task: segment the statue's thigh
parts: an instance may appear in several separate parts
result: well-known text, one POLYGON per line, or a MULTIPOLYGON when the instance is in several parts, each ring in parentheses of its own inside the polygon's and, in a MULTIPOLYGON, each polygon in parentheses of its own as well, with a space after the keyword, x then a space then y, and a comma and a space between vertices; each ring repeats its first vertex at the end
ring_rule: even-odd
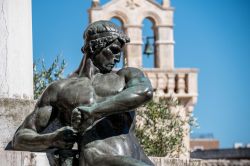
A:
POLYGON ((79 166, 149 166, 149 165, 133 158, 125 156, 117 156, 98 154, 99 153, 94 154, 91 152, 87 154, 81 154, 80 157, 80 162, 79 166), (93 154, 90 154, 91 153, 93 154))

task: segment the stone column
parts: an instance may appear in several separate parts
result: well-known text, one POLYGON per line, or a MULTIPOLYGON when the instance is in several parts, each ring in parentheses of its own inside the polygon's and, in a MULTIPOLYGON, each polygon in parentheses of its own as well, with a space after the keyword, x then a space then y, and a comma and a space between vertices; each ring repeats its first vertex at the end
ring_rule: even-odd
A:
POLYGON ((171 26, 165 26, 157 25, 155 28, 156 41, 155 42, 156 51, 155 60, 155 64, 156 68, 159 68, 169 70, 173 70, 174 68, 174 46, 173 31, 173 27, 171 26))
POLYGON ((33 110, 34 106, 34 101, 29 99, 33 99, 33 69, 32 46, 32 19, 31 0, 0 0, 0 132, 0 150, 4 149, 7 145, 9 141, 13 138, 14 133, 18 127, 22 122, 27 115, 33 110))
POLYGON ((131 67, 138 67, 138 68, 142 67, 142 47, 143 43, 142 38, 142 26, 140 25, 126 25, 125 24, 124 29, 126 33, 130 38, 130 43, 126 44, 125 58, 126 58, 127 65, 131 67))
POLYGON ((32 27, 31 0, 0 0, 0 8, 1 6, 0 15, 0 98, 12 98, 29 99, 33 99, 33 73, 32 42, 32 27))

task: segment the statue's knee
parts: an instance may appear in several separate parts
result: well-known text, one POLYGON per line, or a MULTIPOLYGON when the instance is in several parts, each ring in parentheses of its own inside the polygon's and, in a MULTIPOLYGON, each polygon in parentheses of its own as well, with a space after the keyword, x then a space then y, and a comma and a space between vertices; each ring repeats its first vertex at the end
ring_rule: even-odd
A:
POLYGON ((92 150, 88 149, 86 149, 82 152, 84 153, 81 153, 80 158, 80 160, 84 161, 85 164, 89 166, 96 166, 98 163, 100 156, 101 155, 99 155, 92 150))

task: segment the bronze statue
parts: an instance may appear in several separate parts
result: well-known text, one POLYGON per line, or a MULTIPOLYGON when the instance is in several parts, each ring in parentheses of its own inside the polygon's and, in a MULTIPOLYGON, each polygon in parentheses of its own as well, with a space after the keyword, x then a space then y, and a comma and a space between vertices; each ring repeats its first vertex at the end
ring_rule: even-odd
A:
POLYGON ((85 43, 82 51, 85 55, 78 69, 69 77, 55 82, 49 85, 38 100, 34 110, 25 120, 16 132, 12 142, 12 147, 16 150, 39 151, 46 151, 50 149, 71 150, 74 143, 78 143, 79 159, 79 166, 144 166, 153 165, 143 151, 134 134, 135 126, 135 109, 151 99, 153 95, 153 91, 149 79, 145 77, 142 71, 136 68, 126 67, 114 73, 112 70, 116 63, 120 61, 122 48, 130 40, 123 31, 110 21, 98 21, 89 25, 84 34, 85 43), (55 120, 60 124, 53 128, 51 132, 44 132, 55 120))

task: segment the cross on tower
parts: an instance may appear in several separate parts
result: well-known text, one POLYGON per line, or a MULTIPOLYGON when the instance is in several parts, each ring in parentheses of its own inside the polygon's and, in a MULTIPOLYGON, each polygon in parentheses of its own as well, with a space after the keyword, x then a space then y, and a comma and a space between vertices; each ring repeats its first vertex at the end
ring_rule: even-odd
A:
POLYGON ((136 0, 127 0, 127 7, 129 7, 131 9, 135 9, 135 7, 139 7, 140 5, 136 2, 134 1, 136 0))

